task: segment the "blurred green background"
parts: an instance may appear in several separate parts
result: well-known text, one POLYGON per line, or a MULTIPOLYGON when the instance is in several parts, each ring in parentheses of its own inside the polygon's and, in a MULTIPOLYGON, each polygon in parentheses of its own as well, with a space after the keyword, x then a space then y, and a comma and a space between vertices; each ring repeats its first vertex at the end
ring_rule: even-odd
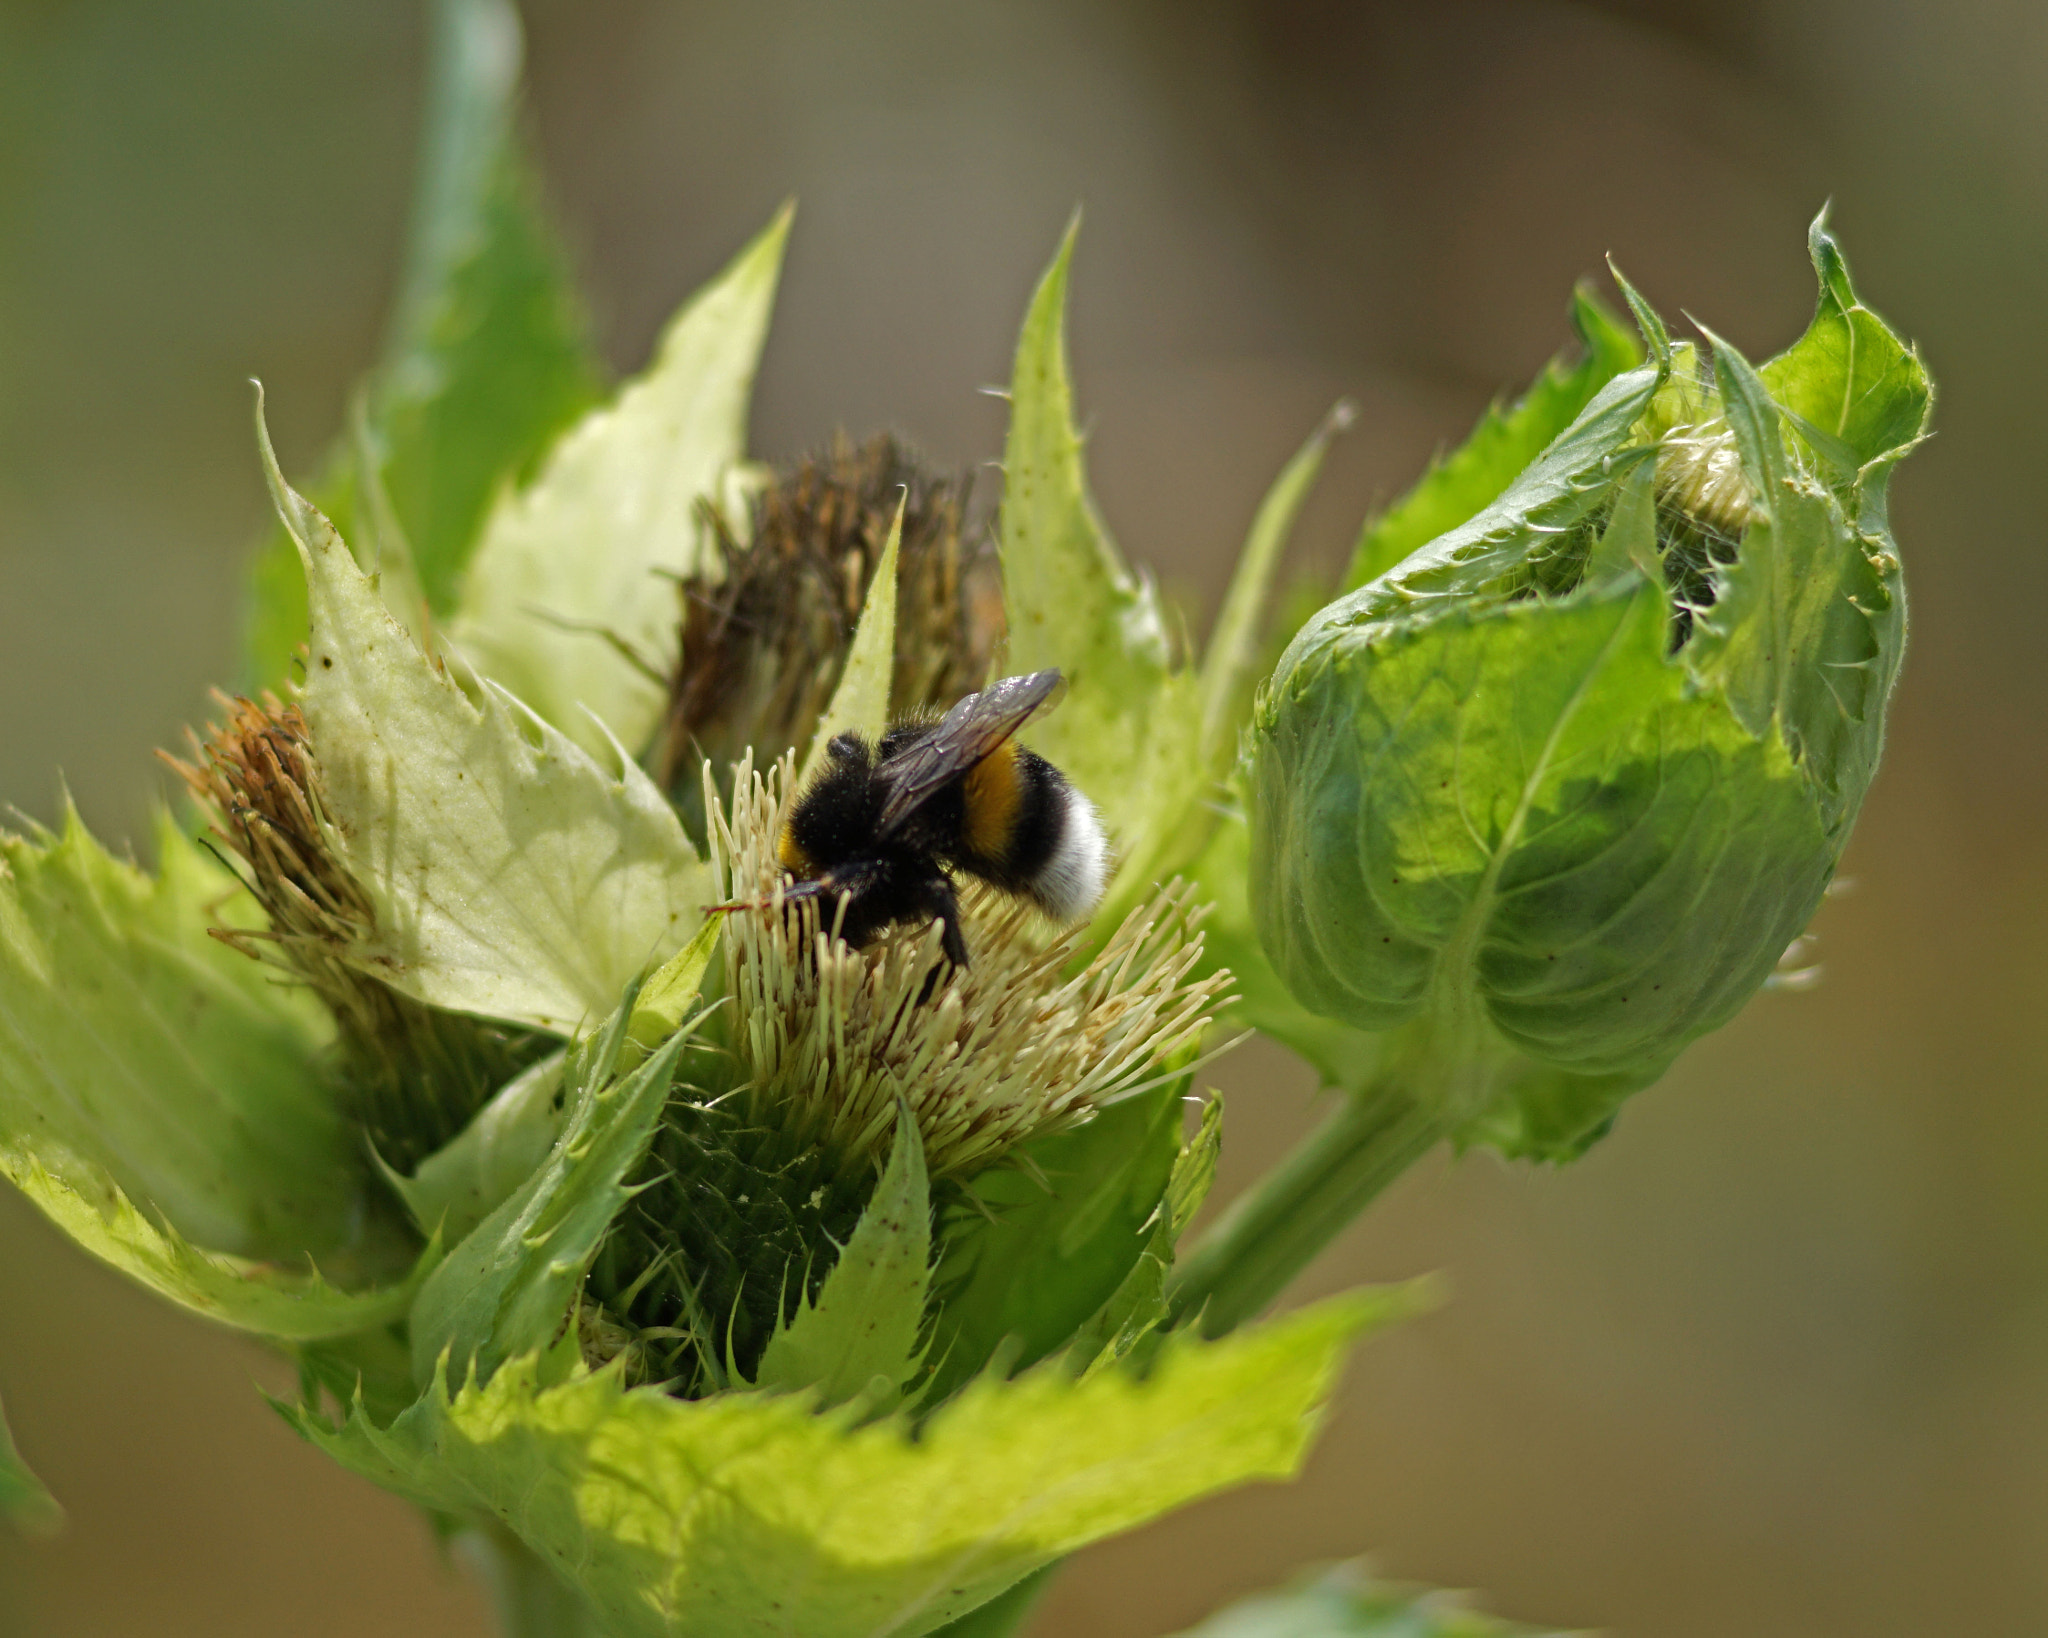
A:
MULTIPOLYGON (((1802 230, 1826 197, 1867 299, 1925 349, 1941 388, 1936 437, 1894 488, 1915 619, 1889 757, 1819 931, 1827 978, 1814 994, 1765 997, 1628 1109, 1613 1139, 1561 1174, 1439 1159, 1417 1170, 1315 1267, 1306 1289, 1444 1269, 1455 1301, 1361 1354, 1304 1482, 1217 1500, 1078 1560, 1043 1607, 1038 1634, 1150 1638, 1308 1559, 1369 1551, 1390 1574, 1478 1588, 1505 1614, 1650 1638, 2048 1631, 2048 874, 2039 845, 2048 718, 2040 623, 2041 256, 2048 247, 2048 8, 2015 0, 1617 0, 1608 4, 885 0, 535 1, 527 7, 532 133, 613 362, 636 368, 666 311, 793 192, 801 212, 755 410, 755 449, 774 457, 887 424, 958 464, 997 452, 1003 415, 977 388, 1002 378, 1025 297, 1076 200, 1089 210, 1073 291, 1076 364, 1100 500, 1125 547, 1206 610, 1266 479, 1340 392, 1361 404, 1298 541, 1305 560, 1336 562, 1361 516, 1563 341, 1566 291, 1609 251, 1665 311, 1690 310, 1758 356, 1791 339, 1812 302, 1802 230)), ((62 776, 102 835, 138 838, 161 779, 150 761, 231 672, 239 563, 264 520, 244 378, 263 376, 287 468, 310 468, 379 339, 406 210, 423 41, 415 0, 224 0, 202 7, 87 0, 0 3, 0 800, 47 820, 62 776)), ((171 1314, 82 1259, 11 1196, 0 1200, 0 1383, 22 1447, 72 1513, 54 1545, 0 1541, 0 1634, 482 1634, 482 1602, 410 1513, 299 1445, 251 1387, 285 1380, 258 1350, 171 1314)), ((1306 1077, 1278 1052, 1250 1048, 1217 1072, 1231 1099, 1224 1190, 1243 1182, 1314 1118, 1306 1077)))

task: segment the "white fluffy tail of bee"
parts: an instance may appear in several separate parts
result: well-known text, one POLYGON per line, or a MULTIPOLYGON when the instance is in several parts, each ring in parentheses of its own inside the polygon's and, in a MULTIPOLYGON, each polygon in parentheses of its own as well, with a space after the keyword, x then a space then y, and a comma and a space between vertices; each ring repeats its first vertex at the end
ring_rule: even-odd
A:
POLYGON ((1032 896, 1047 914, 1062 923, 1077 921, 1091 914, 1101 902, 1107 887, 1111 854, 1109 843, 1092 801, 1069 784, 1061 832, 1053 852, 1034 885, 1032 896))

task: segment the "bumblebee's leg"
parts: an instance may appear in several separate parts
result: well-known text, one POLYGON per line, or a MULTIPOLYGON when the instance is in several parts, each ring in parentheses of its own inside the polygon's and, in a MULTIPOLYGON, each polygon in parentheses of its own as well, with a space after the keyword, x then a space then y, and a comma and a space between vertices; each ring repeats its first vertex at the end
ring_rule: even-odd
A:
POLYGON ((950 880, 940 876, 927 886, 926 895, 928 912, 942 927, 941 950, 946 960, 954 966, 965 969, 969 964, 969 956, 961 926, 961 912, 956 892, 950 880))
POLYGON ((969 964, 968 952, 960 924, 960 908, 956 892, 950 880, 941 876, 925 884, 923 895, 925 911, 940 924, 942 961, 934 966, 927 976, 918 996, 919 1005, 929 1001, 949 966, 964 970, 969 964))

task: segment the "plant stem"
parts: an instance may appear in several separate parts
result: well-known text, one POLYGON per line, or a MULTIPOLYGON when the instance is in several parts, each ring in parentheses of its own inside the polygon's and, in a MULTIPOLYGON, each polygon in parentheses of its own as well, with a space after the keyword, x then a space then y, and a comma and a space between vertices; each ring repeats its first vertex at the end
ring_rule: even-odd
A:
POLYGON ((509 1532, 494 1528, 466 1531, 457 1541, 457 1550, 487 1586, 503 1638, 605 1638, 605 1632, 583 1599, 542 1560, 509 1532))
POLYGON ((1169 1293, 1171 1325, 1199 1313, 1201 1335, 1217 1337, 1258 1314, 1342 1229, 1444 1135, 1438 1119, 1420 1108, 1394 1078, 1384 1078, 1345 1099, 1337 1111, 1287 1158, 1229 1206, 1175 1269, 1169 1293))

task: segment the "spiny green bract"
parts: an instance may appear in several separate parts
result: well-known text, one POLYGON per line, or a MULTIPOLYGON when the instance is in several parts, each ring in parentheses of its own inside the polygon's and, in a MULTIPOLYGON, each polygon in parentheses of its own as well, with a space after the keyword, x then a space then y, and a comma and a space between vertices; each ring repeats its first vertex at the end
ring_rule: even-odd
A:
POLYGON ((1822 291, 1814 323, 1794 346, 1757 372, 1726 342, 1672 346, 1658 317, 1629 290, 1652 360, 1607 381, 1566 429, 1484 507, 1307 622, 1260 694, 1249 744, 1252 900, 1264 947, 1295 996, 1313 1011, 1367 1030, 1401 1032, 1390 1050, 1454 1137, 1528 1155, 1567 1156, 1595 1137, 1626 1094, 1656 1078, 1686 1043, 1732 1017, 1816 911, 1874 771, 1905 632, 1904 588, 1885 510, 1889 471, 1924 433, 1931 393, 1917 357, 1857 300, 1839 251, 1820 221, 1810 239, 1822 291))

